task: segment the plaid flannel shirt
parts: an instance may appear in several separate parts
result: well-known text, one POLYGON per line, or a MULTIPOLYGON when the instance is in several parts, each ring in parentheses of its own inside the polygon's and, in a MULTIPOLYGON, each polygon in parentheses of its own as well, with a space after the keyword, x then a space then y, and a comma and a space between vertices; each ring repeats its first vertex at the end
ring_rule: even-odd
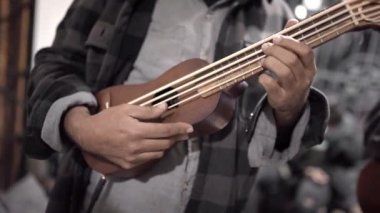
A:
MULTIPOLYGON (((127 78, 143 42, 150 22, 155 0, 75 0, 64 19, 58 27, 56 38, 52 47, 40 51, 36 56, 36 65, 31 74, 28 89, 27 141, 25 145, 28 154, 38 158, 48 158, 54 151, 41 140, 41 131, 45 117, 51 105, 60 98, 79 92, 89 92, 94 93, 110 85, 120 84, 127 78)), ((250 86, 239 100, 234 121, 238 127, 235 137, 227 144, 217 144, 218 138, 224 136, 219 134, 212 135, 209 140, 202 144, 199 168, 190 199, 186 212, 238 212, 242 210, 248 198, 249 192, 254 180, 255 170, 250 168, 247 157, 248 144, 254 132, 255 120, 263 102, 264 90, 257 84, 257 79, 253 78, 249 82, 250 86), (211 202, 208 197, 215 197, 218 202, 211 202), (215 177, 219 177, 220 182, 215 183, 215 177)), ((216 58, 220 58, 241 48, 244 40, 255 42, 277 31, 281 30, 289 16, 289 12, 282 0, 274 0, 270 3, 266 0, 259 1, 237 0, 233 9, 227 17, 223 24, 216 48, 216 58), (251 38, 244 38, 247 30, 255 32, 257 37, 251 38)), ((63 170, 51 195, 48 212, 78 212, 80 208, 89 177, 89 170, 74 145, 72 150, 67 154, 63 170)), ((321 142, 325 131, 328 112, 326 100, 319 92, 312 90, 309 99, 311 110, 310 121, 302 140, 304 148, 321 142)))

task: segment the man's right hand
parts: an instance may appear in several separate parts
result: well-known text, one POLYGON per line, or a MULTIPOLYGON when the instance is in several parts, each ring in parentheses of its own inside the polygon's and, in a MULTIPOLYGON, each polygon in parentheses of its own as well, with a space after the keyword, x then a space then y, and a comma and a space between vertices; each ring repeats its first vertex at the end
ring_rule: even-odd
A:
POLYGON ((193 128, 190 124, 178 122, 179 123, 156 123, 148 122, 160 117, 165 112, 167 108, 165 104, 155 107, 143 107, 126 104, 122 104, 102 111, 95 115, 91 115, 86 107, 82 106, 78 106, 73 108, 68 111, 64 119, 64 128, 66 132, 79 146, 83 150, 103 157, 123 168, 128 170, 152 160, 162 158, 165 151, 172 147, 177 142, 187 139, 189 133, 193 132, 193 128))

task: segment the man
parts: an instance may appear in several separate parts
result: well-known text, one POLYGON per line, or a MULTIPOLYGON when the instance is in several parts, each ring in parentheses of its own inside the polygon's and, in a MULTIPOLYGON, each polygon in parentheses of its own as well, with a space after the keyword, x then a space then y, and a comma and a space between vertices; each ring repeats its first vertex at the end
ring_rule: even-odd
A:
MULTIPOLYGON (((66 163, 66 170, 59 179, 52 194, 48 212, 58 212, 87 210, 97 212, 238 212, 249 209, 246 205, 256 171, 255 167, 286 161, 297 153, 301 146, 306 147, 321 142, 326 124, 327 104, 324 96, 314 90, 309 91, 316 71, 312 50, 304 44, 288 37, 276 37, 272 42, 261 47, 267 56, 261 65, 272 71, 248 82, 248 87, 239 100, 235 115, 227 127, 215 134, 200 138, 187 140, 189 133, 193 132, 193 126, 183 122, 160 124, 147 121, 160 117, 167 109, 165 104, 155 107, 143 107, 124 104, 93 114, 93 108, 97 108, 96 92, 111 85, 141 83, 150 81, 183 60, 196 57, 211 61, 220 58, 241 48, 243 43, 252 43, 282 28, 288 16, 288 10, 283 1, 180 0, 135 1, 131 0, 79 0, 74 2, 58 29, 56 40, 52 47, 39 52, 29 85, 28 124, 28 141, 25 146, 30 155, 46 159, 52 152, 70 150, 66 163), (117 181, 110 178, 102 191, 96 189, 96 182, 102 179, 102 175, 87 168, 78 150, 83 150, 102 157, 124 169, 129 170, 152 160, 160 159, 151 169, 136 177, 117 181)), ((292 19, 287 26, 297 23, 292 19)))

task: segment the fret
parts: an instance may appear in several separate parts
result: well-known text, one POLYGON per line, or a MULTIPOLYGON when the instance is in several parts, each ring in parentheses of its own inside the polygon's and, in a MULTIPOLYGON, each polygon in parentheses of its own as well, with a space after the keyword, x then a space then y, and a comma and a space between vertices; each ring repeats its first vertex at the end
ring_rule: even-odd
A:
POLYGON ((249 55, 248 51, 243 51, 243 56, 245 57, 249 56, 249 55))
POLYGON ((328 12, 322 16, 321 19, 322 20, 329 20, 325 23, 323 23, 321 28, 316 28, 319 30, 318 35, 320 44, 324 43, 325 41, 326 36, 330 33, 327 33, 330 31, 331 27, 334 29, 335 29, 336 22, 335 24, 334 19, 335 18, 337 17, 331 17, 329 13, 328 12), (323 32, 320 32, 321 31, 323 32))
POLYGON ((337 28, 334 21, 332 21, 334 20, 329 18, 331 17, 329 12, 328 14, 327 12, 326 17, 327 15, 327 20, 330 20, 329 23, 330 24, 334 26, 333 28, 334 28, 336 36, 339 36, 341 33, 339 29, 337 29, 337 28))
POLYGON ((351 6, 349 2, 346 2, 345 4, 346 8, 349 13, 349 14, 353 21, 355 25, 355 26, 359 25, 359 21, 354 13, 354 11, 351 6))
POLYGON ((317 35, 319 39, 320 43, 324 43, 324 41, 323 37, 322 37, 320 32, 317 26, 315 26, 315 22, 316 21, 312 20, 312 26, 314 26, 314 29, 316 33, 317 31, 317 35))
MULTIPOLYGON (((260 45, 265 42, 269 42, 270 38, 260 41, 222 59, 206 66, 194 72, 173 81, 167 84, 162 87, 148 93, 129 102, 131 104, 135 104, 149 99, 164 88, 174 87, 183 94, 188 94, 189 91, 196 91, 202 94, 203 97, 213 93, 217 90, 225 87, 256 74, 263 69, 258 61, 266 56, 261 50, 260 45)), ((342 2, 326 10, 304 20, 299 23, 280 32, 278 34, 289 36, 302 41, 307 41, 311 47, 315 47, 356 27, 360 22, 364 22, 363 25, 371 23, 377 24, 380 22, 379 17, 379 5, 374 0, 368 1, 361 1, 349 0, 346 2, 342 2)), ((151 99, 147 104, 152 103, 151 99)), ((159 100, 159 97, 154 98, 159 100)))
POLYGON ((300 36, 301 37, 296 40, 303 41, 305 40, 304 36, 305 38, 303 30, 305 29, 301 28, 304 26, 299 26, 301 27, 296 28, 297 32, 297 34, 300 33, 299 37, 300 36))
POLYGON ((310 26, 301 26, 295 29, 298 30, 294 33, 295 35, 296 36, 291 36, 294 38, 300 41, 304 41, 307 40, 307 33, 306 35, 304 34, 311 30, 310 26))
MULTIPOLYGON (((305 42, 312 47, 315 47, 330 40, 355 27, 356 26, 352 26, 352 20, 357 21, 357 16, 352 12, 359 7, 357 6, 347 7, 347 3, 341 3, 328 10, 319 13, 298 24, 280 32, 278 34, 289 36, 301 41, 305 42)), ((251 45, 234 54, 225 58, 218 62, 214 73, 207 83, 212 85, 202 88, 202 91, 206 91, 207 94, 211 94, 211 91, 221 90, 240 81, 258 73, 262 68, 259 61, 266 56, 262 51, 260 45, 264 42, 268 42, 270 39, 265 39, 260 42, 251 45)))
POLYGON ((253 50, 255 59, 254 58, 255 61, 259 60, 260 54, 261 49, 258 49, 256 46, 253 50))

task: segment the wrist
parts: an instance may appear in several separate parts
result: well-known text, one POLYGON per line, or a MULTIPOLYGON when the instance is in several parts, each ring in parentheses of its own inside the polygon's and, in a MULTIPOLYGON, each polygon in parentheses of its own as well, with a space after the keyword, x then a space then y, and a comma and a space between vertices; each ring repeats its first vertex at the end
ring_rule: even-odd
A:
POLYGON ((82 146, 83 142, 83 138, 84 132, 83 127, 87 126, 84 123, 89 116, 91 116, 91 115, 88 108, 84 106, 75 106, 67 111, 64 117, 63 124, 63 128, 67 136, 75 143, 80 146, 82 146))
POLYGON ((296 123, 304 110, 306 104, 305 104, 301 106, 303 107, 295 108, 290 111, 284 111, 274 110, 274 114, 276 122, 276 126, 281 129, 283 128, 288 129, 293 127, 296 123))
POLYGON ((296 110, 292 110, 291 112, 283 111, 277 111, 275 110, 274 114, 276 122, 277 132, 275 145, 275 149, 280 152, 282 152, 290 146, 292 133, 295 126, 301 115, 303 111, 304 107, 301 108, 296 110))

